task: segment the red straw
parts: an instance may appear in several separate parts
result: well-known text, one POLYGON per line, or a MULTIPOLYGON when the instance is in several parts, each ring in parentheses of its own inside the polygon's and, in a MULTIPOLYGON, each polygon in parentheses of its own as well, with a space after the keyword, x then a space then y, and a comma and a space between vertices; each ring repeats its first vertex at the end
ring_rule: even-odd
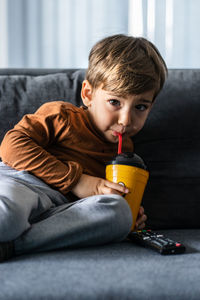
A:
POLYGON ((118 137, 118 154, 121 154, 122 152, 122 134, 121 133, 117 133, 118 137))

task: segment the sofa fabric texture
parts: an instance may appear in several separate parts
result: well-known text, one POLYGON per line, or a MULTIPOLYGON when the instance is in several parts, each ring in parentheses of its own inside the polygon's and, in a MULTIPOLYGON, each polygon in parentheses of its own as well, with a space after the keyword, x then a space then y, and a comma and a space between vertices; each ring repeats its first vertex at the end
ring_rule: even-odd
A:
POLYGON ((200 74, 199 70, 169 70, 169 76, 164 88, 157 99, 147 122, 145 126, 138 136, 133 138, 135 142, 135 150, 146 162, 150 172, 150 179, 144 197, 144 205, 149 218, 149 225, 153 228, 200 228, 200 220, 199 216, 200 210, 200 124, 199 120, 200 104, 200 74))
MULTIPOLYGON (((45 253, 19 256, 0 265, 0 276, 1 280, 0 299, 35 299, 92 299, 179 299, 183 300, 194 299, 199 299, 200 291, 199 279, 200 275, 200 148, 200 124, 199 120, 200 102, 200 69, 172 69, 162 92, 159 95, 144 127, 140 133, 133 137, 135 152, 143 158, 150 172, 150 178, 143 199, 143 205, 148 216, 148 227, 164 233, 175 240, 183 242, 186 247, 186 253, 181 255, 162 256, 151 250, 143 248, 127 241, 98 247, 54 251, 45 253)), ((78 106, 82 104, 80 95, 81 85, 85 75, 85 69, 0 69, 0 142, 6 132, 10 129, 27 113, 32 113, 44 103, 57 100, 68 101, 78 106)))
POLYGON ((84 71, 75 70, 69 71, 67 73, 59 71, 55 73, 41 72, 41 74, 30 70, 28 74, 24 74, 27 71, 19 70, 18 75, 2 75, 2 69, 0 75, 0 105, 1 109, 0 130, 0 139, 1 141, 6 131, 11 128, 22 118, 24 114, 30 113, 34 113, 43 103, 57 100, 68 101, 78 106, 82 103, 80 95, 81 87, 81 83, 84 78, 84 71))
MULTIPOLYGON (((150 178, 144 195, 143 202, 148 218, 147 225, 152 228, 158 229, 181 228, 200 228, 200 222, 199 214, 200 208, 200 155, 200 126, 199 117, 200 79, 199 70, 169 70, 169 76, 164 88, 156 101, 144 128, 137 136, 133 137, 135 148, 135 152, 143 158, 150 172, 150 178)), ((68 101, 78 106, 83 103, 80 96, 81 84, 85 75, 85 70, 36 70, 14 70, 12 75, 11 70, 6 71, 1 70, 0 75, 0 139, 1 141, 6 131, 12 128, 22 117, 25 113, 34 113, 43 103, 57 100, 68 101)))

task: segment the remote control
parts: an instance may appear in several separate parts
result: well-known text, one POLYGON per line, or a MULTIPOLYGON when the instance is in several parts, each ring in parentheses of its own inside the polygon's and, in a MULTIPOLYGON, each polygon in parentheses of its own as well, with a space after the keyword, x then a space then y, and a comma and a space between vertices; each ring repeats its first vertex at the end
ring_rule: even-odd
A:
POLYGON ((151 230, 138 230, 140 231, 132 232, 128 235, 128 239, 139 244, 143 246, 148 247, 159 252, 159 253, 164 255, 169 254, 180 254, 185 252, 185 246, 182 244, 178 242, 172 240, 168 238, 162 234, 154 232, 151 230))

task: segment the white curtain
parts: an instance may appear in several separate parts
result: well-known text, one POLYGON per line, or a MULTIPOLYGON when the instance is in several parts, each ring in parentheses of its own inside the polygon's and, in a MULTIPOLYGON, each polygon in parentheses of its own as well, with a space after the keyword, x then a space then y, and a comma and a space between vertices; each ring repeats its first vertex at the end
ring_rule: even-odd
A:
POLYGON ((199 36, 200 18, 200 0, 0 0, 0 67, 43 68, 83 68, 87 67, 88 53, 93 44, 101 38, 113 34, 122 33, 146 37, 156 44, 167 63, 168 67, 173 68, 200 68, 200 40, 199 36))
POLYGON ((199 32, 200 24, 200 0, 130 0, 129 15, 129 33, 133 35, 140 35, 148 38, 153 42, 154 42, 167 62, 168 67, 175 68, 200 68, 200 36, 199 32))

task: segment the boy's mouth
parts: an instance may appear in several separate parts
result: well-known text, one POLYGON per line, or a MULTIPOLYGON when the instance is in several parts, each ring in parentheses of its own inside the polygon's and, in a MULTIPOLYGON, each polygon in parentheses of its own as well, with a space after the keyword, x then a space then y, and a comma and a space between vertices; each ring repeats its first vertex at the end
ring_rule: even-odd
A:
POLYGON ((115 131, 113 131, 113 135, 116 136, 118 136, 119 134, 123 134, 122 133, 115 131))
POLYGON ((113 131, 113 135, 116 136, 122 135, 126 132, 122 131, 113 131))

